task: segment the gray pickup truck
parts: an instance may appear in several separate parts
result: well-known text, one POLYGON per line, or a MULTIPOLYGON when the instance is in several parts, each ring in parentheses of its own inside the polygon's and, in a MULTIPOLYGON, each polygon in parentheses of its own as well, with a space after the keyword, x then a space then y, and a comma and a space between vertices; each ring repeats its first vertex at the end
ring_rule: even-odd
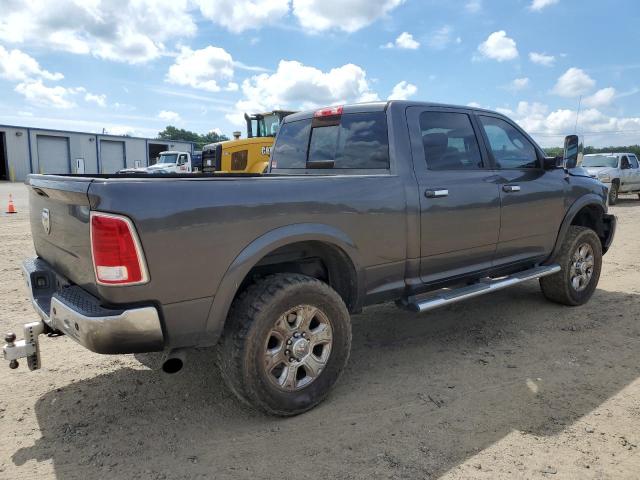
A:
POLYGON ((576 166, 578 137, 567 137, 564 159, 546 158, 542 149, 512 121, 498 113, 480 109, 401 101, 329 108, 287 116, 276 138, 268 174, 261 176, 169 175, 163 176, 91 175, 33 175, 29 177, 31 227, 37 257, 24 262, 24 274, 40 321, 27 324, 23 341, 8 334, 3 353, 14 369, 23 357, 31 369, 39 368, 38 334, 63 333, 94 352, 113 354, 164 351, 163 370, 176 373, 183 365, 186 348, 213 346, 225 381, 241 400, 268 413, 285 416, 304 412, 323 400, 344 370, 351 349, 350 314, 372 304, 395 300, 399 307, 421 312, 537 278, 547 299, 567 306, 587 303, 598 283, 603 255, 612 243, 617 219, 607 212, 607 187, 576 166))

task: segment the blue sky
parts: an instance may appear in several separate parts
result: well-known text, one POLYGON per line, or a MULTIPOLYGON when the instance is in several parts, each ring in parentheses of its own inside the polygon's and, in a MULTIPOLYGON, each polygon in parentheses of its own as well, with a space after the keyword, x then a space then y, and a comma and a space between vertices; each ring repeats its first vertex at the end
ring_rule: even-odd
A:
POLYGON ((563 0, 139 0, 124 6, 114 0, 32 1, 0 0, 0 124, 11 124, 153 136, 167 124, 202 132, 218 130, 228 134, 242 127, 242 112, 284 108, 301 109, 337 103, 398 98, 476 105, 502 111, 518 121, 544 146, 559 145, 564 135, 574 131, 579 101, 583 99, 578 129, 592 145, 640 143, 640 64, 639 37, 640 3, 636 0, 589 1, 563 0))

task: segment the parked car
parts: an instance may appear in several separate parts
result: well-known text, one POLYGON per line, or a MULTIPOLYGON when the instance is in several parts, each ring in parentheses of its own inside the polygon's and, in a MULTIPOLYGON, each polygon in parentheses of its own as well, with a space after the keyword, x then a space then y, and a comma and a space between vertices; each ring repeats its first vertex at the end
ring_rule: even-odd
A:
POLYGON ((571 307, 589 301, 599 281, 602 258, 614 238, 616 218, 607 213, 607 187, 576 167, 578 137, 567 137, 564 162, 549 157, 518 125, 499 113, 473 108, 398 101, 329 108, 286 116, 275 143, 268 175, 167 178, 149 175, 144 180, 105 175, 29 176, 31 228, 37 257, 24 262, 24 271, 36 310, 43 320, 25 325, 25 341, 9 336, 3 352, 14 369, 18 358, 26 357, 30 368, 39 368, 38 335, 44 332, 62 332, 92 351, 107 354, 164 351, 164 371, 175 372, 183 366, 185 348, 215 346, 222 375, 238 398, 272 415, 294 415, 312 408, 325 398, 347 364, 351 342, 350 315, 368 305, 393 300, 403 308, 422 312, 538 278, 545 298, 571 307))
POLYGON ((609 153, 607 154, 588 154, 583 157, 582 165, 588 172, 593 177, 598 179, 604 183, 609 185, 609 202, 612 206, 616 204, 620 193, 637 193, 640 199, 640 168, 638 160, 635 154, 631 153, 609 153))

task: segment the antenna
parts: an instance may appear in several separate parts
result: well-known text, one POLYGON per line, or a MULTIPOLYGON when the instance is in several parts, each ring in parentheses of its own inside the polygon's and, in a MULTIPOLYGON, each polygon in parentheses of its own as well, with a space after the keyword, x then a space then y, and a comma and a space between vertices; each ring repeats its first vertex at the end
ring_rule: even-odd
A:
POLYGON ((579 100, 578 109, 577 109, 575 126, 574 130, 574 134, 578 135, 577 134, 577 131, 580 113, 581 111, 581 105, 583 96, 581 95, 580 94, 579 100))

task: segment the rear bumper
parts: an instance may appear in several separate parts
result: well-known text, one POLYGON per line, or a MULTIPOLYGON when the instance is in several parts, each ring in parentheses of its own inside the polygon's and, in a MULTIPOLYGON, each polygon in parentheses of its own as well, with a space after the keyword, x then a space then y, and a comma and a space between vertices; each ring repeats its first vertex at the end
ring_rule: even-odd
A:
POLYGON ((44 322, 50 329, 64 333, 86 348, 94 352, 104 354, 115 354, 160 351, 164 346, 164 339, 158 311, 154 306, 146 306, 118 309, 103 307, 99 299, 77 286, 67 286, 47 263, 38 258, 26 260, 23 265, 23 274, 32 298, 34 308, 44 322))

